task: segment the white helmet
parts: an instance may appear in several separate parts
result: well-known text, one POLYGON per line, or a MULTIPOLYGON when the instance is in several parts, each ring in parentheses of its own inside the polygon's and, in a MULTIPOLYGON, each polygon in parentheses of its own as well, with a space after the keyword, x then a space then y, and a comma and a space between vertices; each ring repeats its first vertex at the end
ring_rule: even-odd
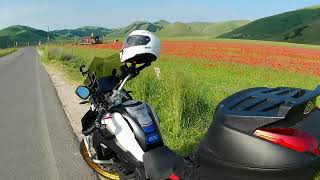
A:
POLYGON ((129 35, 125 40, 120 55, 120 59, 122 63, 131 63, 133 62, 137 64, 148 63, 155 60, 159 58, 160 52, 160 39, 152 33, 148 31, 144 30, 136 30, 129 34, 129 35))

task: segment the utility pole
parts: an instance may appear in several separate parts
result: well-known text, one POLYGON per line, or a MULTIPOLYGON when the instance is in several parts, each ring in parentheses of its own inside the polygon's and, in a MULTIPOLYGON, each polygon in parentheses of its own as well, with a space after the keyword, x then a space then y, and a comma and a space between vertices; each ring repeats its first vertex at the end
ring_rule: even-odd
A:
POLYGON ((49 27, 48 25, 47 38, 47 57, 49 60, 49 43, 50 39, 49 34, 49 27))
POLYGON ((50 40, 49 33, 49 27, 48 25, 47 36, 47 43, 48 45, 50 40))
POLYGON ((73 37, 72 50, 72 58, 74 55, 74 47, 76 42, 75 41, 75 36, 73 37))

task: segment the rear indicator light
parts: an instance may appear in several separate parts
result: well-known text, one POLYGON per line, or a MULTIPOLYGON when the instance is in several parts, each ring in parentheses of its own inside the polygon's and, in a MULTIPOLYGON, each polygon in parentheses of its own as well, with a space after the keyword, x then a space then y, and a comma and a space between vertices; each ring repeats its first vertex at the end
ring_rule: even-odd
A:
POLYGON ((178 176, 174 173, 173 173, 169 176, 169 180, 180 180, 179 176, 178 176))
POLYGON ((320 155, 319 146, 317 139, 309 134, 303 131, 291 128, 260 128, 262 129, 257 129, 254 133, 255 136, 262 138, 282 146, 295 150, 299 152, 309 152, 315 155, 320 155))

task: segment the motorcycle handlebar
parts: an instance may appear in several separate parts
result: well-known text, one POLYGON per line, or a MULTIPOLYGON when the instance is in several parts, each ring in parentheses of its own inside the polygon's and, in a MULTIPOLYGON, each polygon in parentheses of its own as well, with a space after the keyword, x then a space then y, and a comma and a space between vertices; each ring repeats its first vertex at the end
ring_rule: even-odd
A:
MULTIPOLYGON (((133 78, 139 74, 141 70, 151 65, 151 63, 146 63, 136 68, 136 64, 132 64, 129 68, 126 63, 120 68, 123 74, 116 78, 118 78, 121 80, 119 84, 114 88, 113 93, 110 97, 106 98, 104 94, 100 92, 99 87, 96 80, 96 75, 93 71, 92 76, 89 72, 89 70, 85 71, 85 69, 84 71, 85 65, 81 66, 80 69, 79 69, 83 76, 87 75, 90 81, 90 83, 88 86, 91 90, 96 96, 98 98, 97 102, 98 104, 106 102, 109 104, 113 104, 117 100, 117 96, 119 96, 125 85, 127 81, 133 78), (100 103, 98 102, 101 101, 100 103)), ((114 75, 117 73, 113 70, 112 73, 114 75)))
POLYGON ((118 91, 121 91, 126 83, 132 76, 130 73, 127 77, 126 75, 126 77, 121 83, 118 89, 118 91))
POLYGON ((107 111, 103 108, 102 108, 98 110, 98 114, 96 119, 93 123, 92 125, 91 123, 91 127, 86 129, 83 131, 81 132, 86 136, 87 136, 100 129, 101 125, 101 122, 103 117, 106 112, 107 111))

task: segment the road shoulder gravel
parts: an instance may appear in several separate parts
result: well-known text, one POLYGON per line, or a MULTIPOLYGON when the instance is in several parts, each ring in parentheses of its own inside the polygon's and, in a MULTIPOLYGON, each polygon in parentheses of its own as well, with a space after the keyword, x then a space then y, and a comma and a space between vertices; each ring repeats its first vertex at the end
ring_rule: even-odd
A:
POLYGON ((65 80, 64 78, 64 74, 49 65, 44 64, 44 66, 48 73, 53 83, 54 87, 55 87, 59 98, 63 108, 68 118, 73 130, 79 141, 83 140, 81 129, 82 131, 81 123, 81 119, 88 110, 89 105, 85 104, 79 104, 79 102, 81 102, 80 98, 75 94, 75 90, 78 86, 73 85, 65 80))
MULTIPOLYGON (((82 118, 88 110, 90 105, 86 104, 78 104, 82 101, 81 100, 75 93, 75 88, 76 90, 77 86, 67 81, 64 74, 56 68, 47 64, 43 63, 42 63, 50 77, 55 88, 59 98, 62 106, 68 119, 74 133, 79 142, 83 139, 82 130, 81 120, 82 118)), ((107 179, 99 175, 97 175, 98 180, 99 179, 105 180, 107 179)), ((38 54, 42 55, 42 52, 38 50, 38 54)))

